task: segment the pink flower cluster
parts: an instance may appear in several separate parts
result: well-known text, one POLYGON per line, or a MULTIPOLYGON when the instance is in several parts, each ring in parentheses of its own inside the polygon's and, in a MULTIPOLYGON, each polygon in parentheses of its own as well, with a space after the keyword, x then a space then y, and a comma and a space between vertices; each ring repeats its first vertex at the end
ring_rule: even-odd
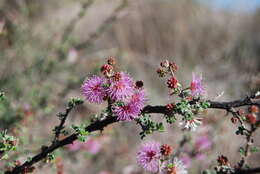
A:
POLYGON ((146 170, 153 173, 166 174, 170 173, 179 174, 187 174, 186 166, 184 165, 182 161, 177 158, 173 157, 170 153, 165 153, 165 147, 171 147, 168 145, 160 145, 160 143, 156 142, 147 142, 142 145, 137 154, 137 161, 140 166, 141 166, 146 170))
POLYGON ((137 118, 141 111, 144 106, 146 100, 146 96, 141 84, 140 81, 135 84, 133 79, 127 73, 123 72, 112 72, 113 68, 112 65, 104 64, 101 69, 105 77, 99 76, 93 76, 87 79, 82 86, 82 90, 83 94, 89 102, 99 104, 106 100, 112 105, 111 108, 113 113, 117 116, 118 120, 123 121, 128 121, 137 118))

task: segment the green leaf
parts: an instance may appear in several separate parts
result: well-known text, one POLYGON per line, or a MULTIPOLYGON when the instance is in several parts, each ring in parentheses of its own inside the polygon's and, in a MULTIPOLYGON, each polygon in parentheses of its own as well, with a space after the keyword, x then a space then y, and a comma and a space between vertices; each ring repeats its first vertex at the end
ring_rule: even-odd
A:
POLYGON ((239 152, 241 156, 245 156, 245 151, 243 147, 240 147, 239 150, 239 152))
POLYGON ((250 148, 250 152, 255 153, 256 152, 260 152, 260 148, 255 146, 250 148))

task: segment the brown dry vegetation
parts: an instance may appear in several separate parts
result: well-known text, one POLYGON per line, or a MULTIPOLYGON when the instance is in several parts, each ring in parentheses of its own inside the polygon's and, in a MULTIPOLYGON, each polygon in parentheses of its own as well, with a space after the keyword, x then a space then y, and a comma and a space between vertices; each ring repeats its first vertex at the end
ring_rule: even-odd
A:
MULTIPOLYGON (((178 77, 183 84, 188 84, 193 71, 203 73, 207 86, 208 98, 212 99, 224 90, 224 95, 217 100, 230 100, 246 95, 251 91, 259 90, 260 86, 260 10, 253 13, 238 13, 222 10, 215 10, 191 0, 142 0, 130 0, 125 7, 114 13, 121 1, 117 0, 112 1, 96 0, 84 10, 84 16, 75 21, 75 25, 71 22, 82 9, 81 1, 61 0, 57 1, 47 0, 12 0, 0 0, 0 21, 4 25, 2 32, 0 23, 0 89, 5 91, 11 102, 11 109, 21 117, 21 121, 13 121, 1 127, 16 130, 21 138, 21 151, 18 151, 19 159, 25 160, 27 156, 37 153, 40 144, 47 144, 51 139, 51 130, 59 122, 55 114, 64 109, 65 103, 69 97, 80 96, 80 86, 86 76, 98 72, 100 66, 108 56, 116 56, 118 61, 118 67, 128 71, 137 79, 143 79, 149 96, 149 102, 153 104, 164 104, 170 101, 163 81, 154 73, 160 60, 167 58, 176 62, 179 66, 178 77), (68 38, 64 40, 63 32, 72 23, 74 27, 68 38), (76 47, 79 55, 74 59, 68 55, 68 50, 76 47), (25 105, 29 105, 32 112, 29 116, 23 113, 25 105), (105 25, 104 31, 99 29, 112 14, 114 18, 105 25), (86 41, 89 43, 77 48, 77 46, 86 41)), ((136 163, 135 158, 136 149, 142 141, 138 138, 139 128, 134 124, 126 123, 107 128, 104 132, 104 142, 101 152, 94 156, 88 155, 84 152, 70 153, 64 149, 57 152, 57 156, 62 156, 64 164, 64 173, 95 174, 103 170, 109 171, 114 174, 132 174, 143 173, 136 163)), ((205 131, 210 133, 215 144, 208 156, 207 162, 198 162, 194 159, 190 173, 196 173, 200 170, 214 166, 217 155, 224 154, 229 156, 231 162, 236 162, 239 157, 237 150, 243 140, 238 136, 234 135, 235 127, 226 116, 224 112, 209 111, 205 116, 205 125, 196 135, 205 131)), ((169 127, 166 132, 147 137, 147 139, 154 139, 177 147, 181 138, 182 132, 176 123, 173 127, 169 127)), ((91 105, 86 102, 83 107, 71 114, 67 125, 90 119, 90 115, 101 110, 102 106, 91 105)), ((40 164, 36 173, 56 173, 56 168, 54 164, 40 164)), ((260 155, 256 154, 249 163, 253 166, 259 163, 260 155)), ((255 139, 259 139, 259 132, 255 139)), ((6 118, 11 116, 5 113, 6 118)))

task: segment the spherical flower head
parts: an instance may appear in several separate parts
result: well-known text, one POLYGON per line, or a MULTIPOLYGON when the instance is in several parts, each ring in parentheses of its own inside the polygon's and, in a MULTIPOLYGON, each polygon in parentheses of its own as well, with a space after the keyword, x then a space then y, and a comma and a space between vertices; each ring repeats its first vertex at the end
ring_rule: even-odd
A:
MULTIPOLYGON (((111 99, 116 101, 123 100, 127 99, 127 98, 131 97, 134 91, 134 86, 133 79, 126 73, 122 72, 119 73, 120 78, 116 77, 111 79, 110 82, 111 83, 107 90, 108 95, 111 99)), ((118 75, 117 73, 116 75, 118 75)))
POLYGON ((180 122, 180 125, 183 126, 183 129, 191 130, 192 131, 196 131, 197 127, 201 125, 202 124, 201 119, 202 118, 194 118, 189 120, 185 120, 182 122, 180 122))
POLYGON ((132 102, 128 103, 117 103, 112 107, 112 111, 116 116, 117 114, 117 120, 122 121, 130 121, 136 118, 137 118, 141 111, 139 107, 134 103, 130 103, 132 102))
POLYGON ((184 165, 182 161, 177 158, 173 158, 175 159, 171 159, 163 163, 162 167, 162 171, 161 169, 160 174, 186 174, 188 173, 187 170, 186 166, 184 165))
POLYGON ((148 142, 143 144, 137 154, 137 161, 139 165, 143 167, 147 171, 155 173, 159 171, 159 164, 161 155, 160 150, 160 143, 156 142, 148 142))
POLYGON ((133 104, 138 108, 140 109, 138 110, 142 110, 144 106, 146 101, 147 101, 147 99, 144 89, 136 89, 132 96, 131 97, 130 101, 129 102, 133 104))
POLYGON ((193 97, 205 94, 205 88, 202 83, 202 76, 200 75, 201 76, 196 76, 194 72, 192 75, 192 81, 190 85, 191 94, 193 97))
POLYGON ((98 103, 98 104, 102 103, 102 102, 106 95, 106 92, 104 88, 105 80, 105 78, 97 76, 94 76, 86 80, 82 86, 82 90, 83 94, 89 102, 94 103, 98 103))

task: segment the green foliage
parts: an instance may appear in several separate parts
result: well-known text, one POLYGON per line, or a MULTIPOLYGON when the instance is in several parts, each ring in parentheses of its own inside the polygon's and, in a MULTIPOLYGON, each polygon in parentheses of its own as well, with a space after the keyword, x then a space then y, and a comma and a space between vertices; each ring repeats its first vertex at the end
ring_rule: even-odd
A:
POLYGON ((246 131, 245 127, 241 125, 242 126, 239 126, 237 131, 236 132, 237 135, 245 135, 246 131))
POLYGON ((7 136, 7 131, 2 131, 0 134, 0 151, 1 159, 8 159, 9 155, 8 156, 9 152, 14 151, 17 149, 17 145, 18 141, 15 137, 8 135, 7 136))
POLYGON ((71 127, 78 135, 77 137, 79 141, 84 142, 86 141, 86 137, 90 134, 88 133, 90 132, 86 131, 86 125, 84 124, 79 125, 81 126, 73 125, 71 127))
POLYGON ((240 147, 239 150, 239 152, 241 156, 245 156, 245 152, 246 153, 244 148, 242 147, 240 147))
POLYGON ((254 146, 250 148, 250 152, 254 153, 259 152, 260 152, 260 148, 258 147, 254 146))
POLYGON ((175 115, 174 114, 173 112, 172 114, 166 115, 165 116, 166 122, 170 124, 175 123, 177 119, 175 115))
POLYGON ((51 153, 47 154, 47 156, 45 160, 46 163, 50 163, 51 162, 55 159, 55 155, 51 153))
POLYGON ((70 99, 68 103, 68 107, 72 108, 78 105, 80 105, 84 103, 84 100, 83 100, 79 98, 73 98, 71 99, 70 99))
POLYGON ((164 126, 162 122, 157 123, 153 121, 152 122, 151 116, 147 114, 144 114, 141 116, 137 119, 136 118, 137 123, 141 125, 142 129, 142 132, 139 133, 139 134, 141 137, 142 140, 146 135, 151 134, 156 131, 163 132, 165 130, 164 126))
POLYGON ((3 92, 0 92, 0 128, 5 129, 7 129, 13 126, 20 120, 21 120, 21 116, 18 113, 13 107, 11 104, 11 103, 6 97, 3 92))

